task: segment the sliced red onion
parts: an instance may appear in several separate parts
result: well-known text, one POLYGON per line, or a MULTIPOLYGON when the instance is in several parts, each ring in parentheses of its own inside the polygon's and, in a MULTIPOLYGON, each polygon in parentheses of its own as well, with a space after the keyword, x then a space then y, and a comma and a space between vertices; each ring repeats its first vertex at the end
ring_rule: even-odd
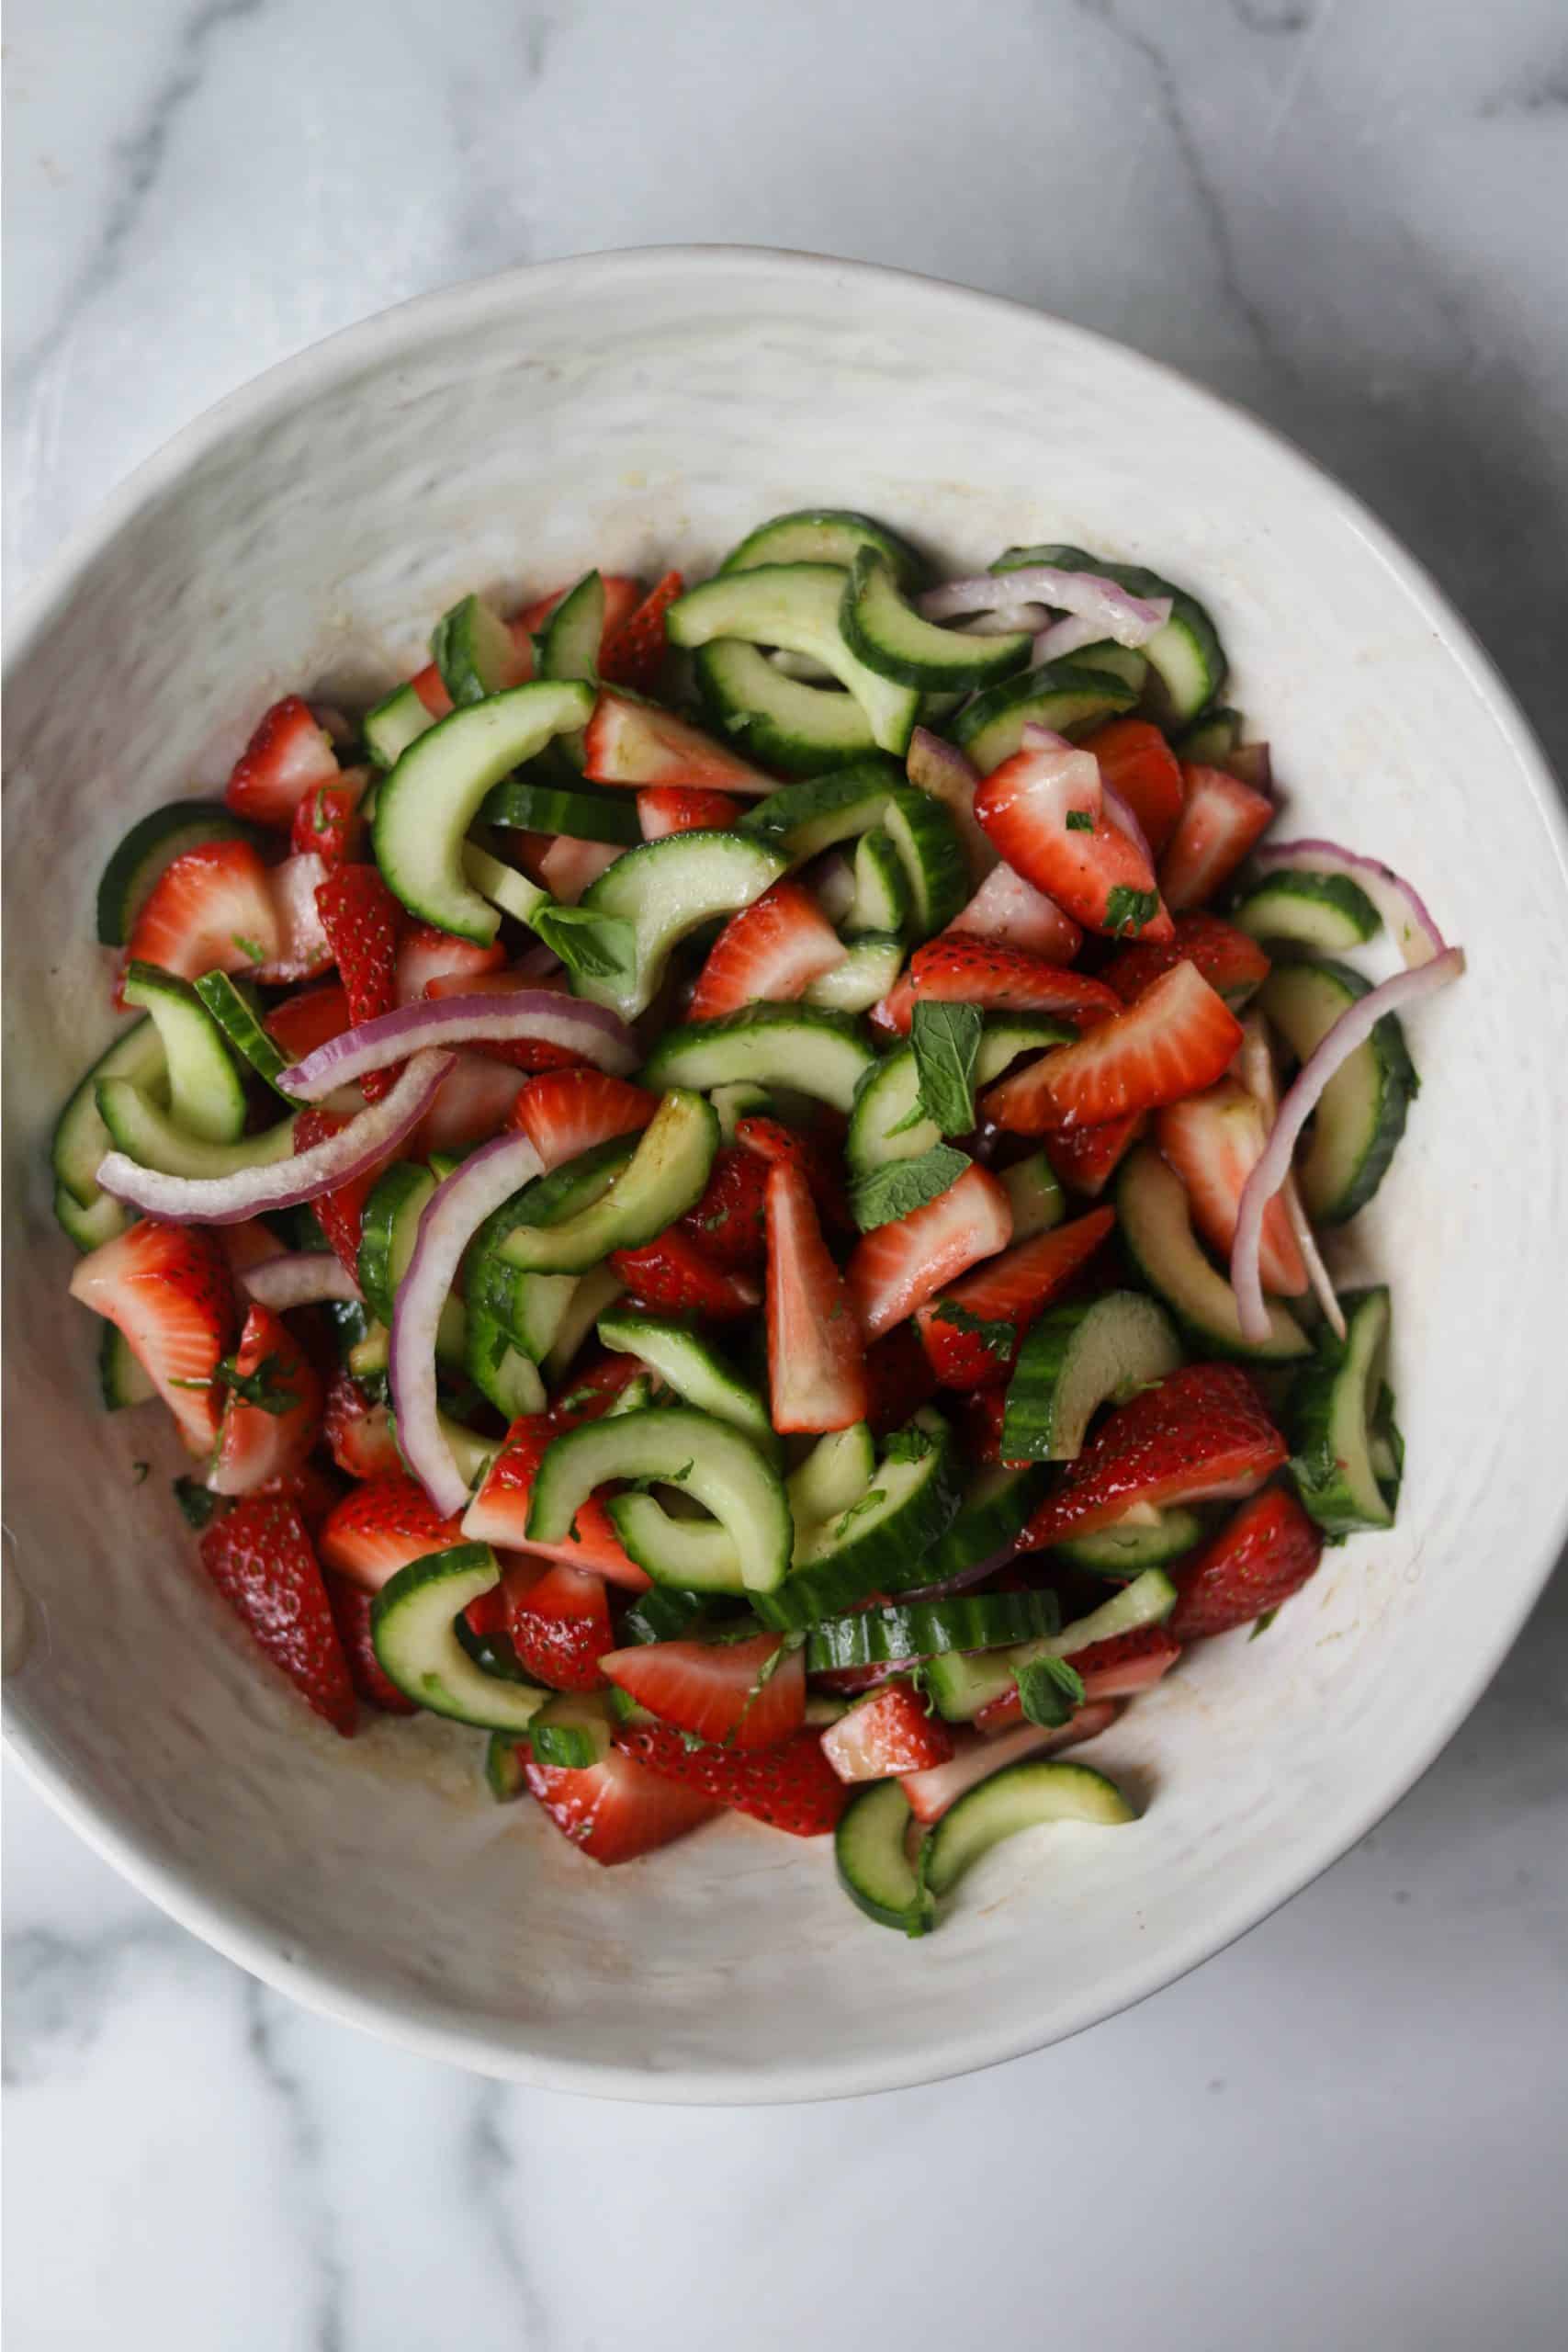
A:
POLYGON ((1256 1345, 1269 1339, 1270 1324, 1259 1278, 1259 1250, 1263 1213, 1291 1171, 1295 1143, 1330 1080, 1386 1014, 1424 1000, 1461 975, 1465 967, 1464 950, 1455 947, 1386 981, 1352 1003, 1331 1027, 1287 1091, 1263 1152, 1243 1191, 1229 1270, 1243 1337, 1256 1345))
POLYGON ((1054 622, 1036 634, 1032 651, 1032 664, 1037 666, 1069 658, 1075 652, 1089 645, 1104 642, 1105 631, 1095 618, 1085 615, 1069 615, 1054 622))
POLYGON ((305 1102, 317 1102, 340 1085, 391 1065, 418 1051, 499 1042, 538 1041, 565 1046, 614 1075, 627 1074, 638 1058, 630 1033, 615 1012, 551 989, 517 989, 421 1000, 365 1023, 325 1043, 276 1080, 280 1090, 305 1102))
POLYGON ((1145 599, 1134 595, 1102 575, 1033 564, 1001 574, 982 574, 950 582, 919 598, 919 609, 927 619, 941 621, 1026 603, 1036 603, 1095 622, 1095 636, 1131 647, 1145 645, 1170 619, 1170 598, 1145 599))
POLYGON ((251 1297, 276 1312, 323 1302, 357 1302, 363 1297, 357 1283, 332 1251, 284 1251, 240 1270, 239 1282, 251 1297))
MULTIPOLYGON (((1290 1227, 1298 1246, 1314 1292, 1331 1328, 1341 1341, 1347 1337, 1347 1323, 1303 1206, 1293 1169, 1285 1177, 1280 1192, 1290 1227)), ((1271 1129, 1277 1116, 1279 1098, 1273 1057, 1262 1016, 1253 1012, 1243 1021, 1243 1042, 1236 1057, 1242 1082, 1260 1106, 1267 1129, 1271 1129)))
POLYGON ((999 862, 998 854, 974 814, 974 798, 981 775, 960 749, 926 728, 915 728, 905 763, 909 781, 948 808, 962 836, 973 879, 980 882, 999 862))
POLYGON ((365 1108, 344 1128, 295 1156, 218 1178, 187 1179, 144 1168, 122 1153, 110 1153, 99 1165, 96 1178, 102 1190, 147 1215, 168 1221, 210 1225, 231 1225, 259 1214, 307 1203, 376 1169, 423 1116, 452 1064, 452 1057, 436 1051, 416 1054, 381 1102, 365 1108))
POLYGON ((1446 943, 1425 903, 1414 888, 1386 865, 1325 840, 1308 839, 1266 845, 1254 853, 1254 864, 1261 873, 1292 870, 1342 875, 1357 883, 1382 916, 1408 969, 1418 969, 1446 953, 1446 943))
POLYGON ((965 627, 964 633, 976 636, 1005 635, 1027 632, 1033 636, 1047 629, 1051 617, 1046 607, 1034 603, 1018 602, 975 614, 965 627))
POLYGON ((484 1219, 543 1170, 543 1162, 525 1136, 507 1135, 478 1148, 434 1189, 421 1216, 414 1250, 395 1297, 389 1354, 391 1400, 400 1445, 411 1472, 424 1487, 434 1508, 445 1518, 465 1510, 470 1495, 441 1423, 437 1402, 435 1348, 438 1324, 469 1240, 484 1219))
POLYGON ((1152 877, 1156 867, 1148 841, 1132 807, 1102 776, 1101 786, 1103 803, 1107 813, 1117 827, 1134 844, 1145 862, 1152 877))

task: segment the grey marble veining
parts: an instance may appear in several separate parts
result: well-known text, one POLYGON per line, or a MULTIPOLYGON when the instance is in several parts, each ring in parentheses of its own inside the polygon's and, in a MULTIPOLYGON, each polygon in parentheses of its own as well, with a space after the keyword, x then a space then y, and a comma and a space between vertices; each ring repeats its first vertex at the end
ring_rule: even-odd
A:
MULTIPOLYGON (((1562 764, 1568 764, 1560 550, 1568 533, 1568 25, 1554 0, 1007 0, 961 17, 931 6, 649 10, 637 0, 432 6, 429 0, 13 0, 7 29, 8 548, 13 589, 117 481, 190 415, 272 361, 392 300, 505 263, 609 245, 718 238, 809 246, 919 267, 1031 300, 1139 345, 1264 413, 1361 491, 1426 560, 1489 642, 1562 764)), ((1568 1598, 1559 1585, 1466 1728, 1420 1788, 1353 1856, 1242 1944, 1156 2000, 1060 2050, 970 2081, 848 2107, 755 2114, 609 2109, 488 2086, 386 2049, 291 2007, 166 1923, 10 1781, 6 1860, 7 2314, 17 2352, 117 2340, 172 2352, 675 2346, 981 2336, 1124 2346, 1555 2346, 1568 2280, 1555 2187, 1568 2153, 1568 1877, 1563 1851, 1568 1598)))

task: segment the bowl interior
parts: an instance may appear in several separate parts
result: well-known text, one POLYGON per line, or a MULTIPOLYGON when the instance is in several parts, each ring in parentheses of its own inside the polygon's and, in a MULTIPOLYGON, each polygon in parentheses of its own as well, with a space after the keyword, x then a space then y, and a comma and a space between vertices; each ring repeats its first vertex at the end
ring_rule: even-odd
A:
POLYGON ((671 2098, 803 2097, 913 2082, 1032 2048, 1156 1987, 1261 1916, 1348 1845, 1416 1775, 1476 1695, 1548 1568, 1562 1506, 1559 1326, 1551 1292, 1564 1176, 1552 1147, 1565 1002, 1561 827, 1534 751, 1460 624, 1356 506, 1264 431, 1147 362, 1054 322, 920 280, 787 257, 709 251, 561 264, 434 298, 340 338, 228 403, 145 470, 46 590, 17 641, 8 699, 7 1276, 13 1733, 28 1762, 77 1822, 175 1914, 253 1967, 327 2007, 468 2063, 568 2087, 671 2098), (1410 1024, 1425 1086, 1390 1183, 1335 1253, 1341 1271, 1391 1278, 1408 1476, 1398 1530, 1338 1549, 1259 1645, 1235 1635, 1200 1650, 1089 1752, 1147 1804, 1143 1820, 1114 1836, 1067 1827, 1004 1847, 976 1874, 940 1935, 911 1946, 863 1922, 835 1887, 829 1853, 737 1822, 613 1873, 587 1868, 530 1807, 494 1807, 477 1780, 481 1735, 381 1722, 341 1744, 263 1669, 195 1570, 166 1480, 180 1465, 148 1418, 96 1410, 88 1320, 62 1302, 71 1253, 51 1221, 43 1148, 60 1099, 110 1029, 91 899, 102 856, 135 814, 222 777, 262 706, 286 689, 363 700, 417 665, 431 619, 475 584, 522 598, 594 561, 651 576, 673 560, 698 573, 758 518, 807 502, 866 507, 969 568, 1014 540, 1065 539, 1166 570, 1210 603, 1233 656, 1233 698, 1272 741, 1293 830, 1343 839, 1417 878, 1471 976, 1410 1024))

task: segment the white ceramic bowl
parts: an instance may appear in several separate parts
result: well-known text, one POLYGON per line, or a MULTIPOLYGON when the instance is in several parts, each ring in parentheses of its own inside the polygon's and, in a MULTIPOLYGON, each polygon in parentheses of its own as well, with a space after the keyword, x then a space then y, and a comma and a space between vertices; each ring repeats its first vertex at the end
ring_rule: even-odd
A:
POLYGON ((1359 1838, 1431 1760, 1485 1685, 1551 1566, 1563 1524, 1562 1042, 1568 1032, 1563 824, 1540 757, 1494 672, 1432 585, 1359 505, 1265 429, 1145 359, 1028 310, 905 276, 798 256, 716 249, 613 255, 551 265, 430 297, 335 338, 220 404, 140 472, 60 562, 14 637, 8 702, 7 1523, 13 1539, 12 1739, 30 1772, 81 1833, 175 1917, 248 1968, 323 2010, 468 2065, 565 2089, 671 2100, 790 2099, 893 2087, 981 2066, 1062 2037, 1163 1985, 1261 1918, 1359 1838), (103 854, 139 811, 224 775, 261 706, 287 688, 367 697, 417 663, 431 617, 476 583, 531 594, 593 560, 651 576, 674 560, 699 573, 756 519, 807 502, 867 507, 970 569, 1012 540, 1065 539, 1159 566, 1206 598, 1233 654, 1235 698, 1271 737, 1295 829, 1344 839, 1417 877, 1471 975, 1411 1024, 1425 1086, 1390 1182, 1348 1239, 1342 1262, 1392 1277, 1408 1473, 1398 1530, 1336 1550, 1261 1645, 1217 1641, 1133 1708, 1096 1753, 1147 1808, 1115 1836, 1066 1827, 998 1850, 934 1937, 913 1945, 864 1923, 835 1888, 830 1853, 737 1822, 612 1873, 587 1868, 530 1807, 495 1808, 478 1783, 479 1735, 387 1721, 342 1744, 265 1669, 194 1569, 163 1471, 138 1488, 130 1464, 156 1443, 133 1415, 108 1423, 93 1400, 93 1331, 62 1296, 71 1257, 51 1224, 43 1148, 58 1099, 109 1029, 91 895, 103 854))

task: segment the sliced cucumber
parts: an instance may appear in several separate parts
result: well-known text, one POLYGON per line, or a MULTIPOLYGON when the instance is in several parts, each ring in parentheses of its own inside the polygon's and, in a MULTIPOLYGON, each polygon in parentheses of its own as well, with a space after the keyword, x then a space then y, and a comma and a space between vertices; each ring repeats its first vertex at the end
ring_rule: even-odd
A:
POLYGON ((579 904, 593 912, 631 923, 636 950, 632 971, 575 979, 576 992, 633 1019, 645 1010, 660 986, 671 950, 694 931, 756 901, 785 870, 785 858, 761 842, 719 831, 693 831, 646 842, 625 853, 584 892, 579 904))
POLYGON ((293 1156, 295 1118, 290 1116, 260 1133, 226 1144, 205 1141, 180 1127, 143 1088, 124 1078, 101 1079, 96 1089, 99 1115, 118 1148, 144 1167, 179 1177, 224 1177, 243 1170, 272 1164, 293 1156))
POLYGON ((662 1089, 670 1086, 705 1089, 749 1080, 766 1085, 788 1086, 848 1113, 853 1102, 857 1087, 876 1058, 858 1019, 802 1004, 760 1003, 720 1018, 666 1031, 641 1074, 643 1084, 662 1089))
POLYGON ((376 1596, 371 1611, 371 1633, 378 1661, 402 1693, 433 1713, 481 1728, 502 1732, 522 1733, 552 1694, 542 1689, 484 1672, 464 1650, 454 1629, 454 1619, 500 1581, 501 1565, 488 1544, 466 1544, 421 1557, 398 1571, 376 1596))
POLYGON ((506 1264, 525 1272, 581 1273, 599 1265, 613 1250, 636 1249, 655 1237, 694 1206, 705 1190, 718 1142, 718 1125, 711 1107, 697 1092, 677 1087, 666 1092, 651 1123, 638 1138, 630 1161, 600 1198, 549 1225, 515 1225, 494 1250, 506 1264))
POLYGON ((582 727, 592 710, 592 692, 581 682, 536 682, 498 694, 454 712, 414 741, 402 753, 379 790, 373 826, 376 859, 388 884, 413 914, 437 927, 488 945, 500 924, 498 911, 473 889, 461 870, 464 839, 488 792, 513 769, 535 755, 558 733, 582 727))
MULTIPOLYGON (((906 1043, 871 1065, 852 1103, 845 1145, 846 1159, 852 1177, 861 1177, 894 1161, 919 1158, 942 1140, 935 1121, 914 1117, 919 1096, 919 1070, 913 1046, 906 1043)), ((977 1089, 990 1084, 1021 1054, 1076 1040, 1075 1029, 1044 1016, 1002 1014, 986 1021, 976 1059, 975 1082, 977 1089)), ((1062 1193, 1053 1175, 1051 1181, 1059 1205, 1062 1193)), ((1061 1205, 1047 1223, 1059 1221, 1061 1205)))
POLYGON ((1041 1148, 997 1173, 1012 1210, 1012 1236, 1015 1243, 1032 1238, 1061 1223, 1066 1216, 1066 1195, 1045 1152, 1041 1148))
POLYGON ((908 1837, 913 1816, 902 1785, 895 1779, 874 1783, 855 1793, 841 1815, 835 1834, 835 1860, 840 1883, 857 1907, 874 1921, 913 1937, 925 1934, 932 1924, 933 1902, 908 1855, 908 1837))
POLYGON ((265 1027, 253 992, 222 972, 214 971, 202 976, 195 983, 197 996, 230 1044, 286 1102, 295 1102, 276 1082, 289 1062, 265 1027))
POLYGON ((608 1264, 595 1267, 578 1278, 541 1366, 547 1384, 552 1387, 565 1376, 585 1340, 597 1324, 599 1317, 612 1307, 624 1292, 625 1285, 608 1264))
POLYGON ((1067 736, 1082 732, 1132 708, 1137 698, 1134 690, 1106 672, 1087 668, 1074 661, 1039 665, 984 690, 960 712, 953 726, 953 740, 983 775, 988 773, 1020 750, 1025 727, 1036 724, 1067 736))
POLYGON ((510 1423, 521 1415, 544 1411, 547 1401, 543 1381, 534 1359, 514 1343, 506 1327, 472 1300, 465 1302, 463 1369, 470 1381, 510 1423))
POLYGON ((591 682, 596 678, 604 620, 605 598, 603 579, 597 571, 590 571, 563 597, 551 615, 540 639, 540 676, 553 680, 591 682))
POLYGON ((752 1081, 744 1080, 711 1089, 709 1097, 719 1121, 721 1137, 726 1144, 736 1142, 739 1124, 743 1117, 773 1115, 773 1098, 765 1088, 752 1081))
POLYGON ((79 1251, 87 1253, 124 1232, 130 1221, 130 1214, 112 1196, 99 1192, 91 1206, 85 1206, 62 1182, 56 1181, 51 1204, 57 1222, 79 1251))
POLYGON ((393 1317, 395 1295, 412 1257, 423 1211, 436 1189, 436 1177, 429 1168, 404 1160, 388 1167, 377 1181, 365 1204, 357 1261, 358 1283, 369 1307, 379 1319, 389 1325, 393 1317))
POLYGON ((525 1741, 496 1731, 491 1735, 486 1747, 483 1770, 486 1784, 495 1801, 505 1803, 518 1800, 525 1792, 525 1741))
POLYGON ((1325 955, 1357 948, 1373 937, 1381 928, 1381 916, 1367 894, 1348 876, 1289 869, 1275 874, 1239 900, 1229 918, 1235 926, 1259 941, 1291 943, 1325 955))
POLYGON ((865 1012, 887 995, 896 983, 905 956, 901 935, 869 933, 852 942, 842 961, 808 985, 804 1002, 851 1015, 865 1012))
POLYGON ((508 778, 491 791, 479 812, 483 821, 503 829, 523 830, 629 847, 643 841, 635 794, 622 789, 602 789, 585 782, 568 787, 523 776, 508 778))
POLYGON ((1196 1512, 1179 1506, 1154 1510, 1146 1521, 1141 1517, 1063 1542, 1053 1547, 1056 1555, 1084 1570, 1118 1581, 1129 1580, 1148 1567, 1161 1566, 1189 1552, 1202 1539, 1203 1523, 1196 1512))
POLYGON ((519 922, 531 925, 541 910, 552 909, 555 903, 547 893, 519 871, 470 842, 464 843, 459 865, 466 881, 492 905, 519 922))
POLYGON ((962 1795, 927 1835, 920 1852, 919 1883, 937 1898, 950 1894, 962 1877, 999 1842, 1021 1831, 1052 1823, 1074 1821, 1103 1826, 1126 1825, 1136 1819, 1134 1810, 1112 1781, 1093 1768, 1063 1760, 1031 1757, 999 1770, 962 1795))
POLYGON ((914 937, 922 941, 942 930, 961 912, 969 894, 969 869, 963 840, 951 812, 942 801, 906 783, 893 786, 885 820, 887 831, 901 859, 910 893, 910 923, 914 937))
POLYGON ((839 1516, 797 1532, 790 1574, 778 1589, 758 1594, 755 1604, 765 1623, 785 1629, 808 1627, 848 1608, 869 1593, 892 1591, 931 1581, 927 1555, 954 1517, 960 1502, 958 1452, 942 1417, 928 1409, 918 1415, 901 1439, 917 1432, 930 1449, 910 1458, 882 1460, 869 1489, 839 1516))
POLYGON ((1142 652, 1106 639, 1074 650, 1070 657, 1073 667, 1103 673, 1118 680, 1136 696, 1142 695, 1146 684, 1149 664, 1142 652))
POLYGON ((611 1750, 612 1728, 609 1708, 603 1693, 562 1693, 550 1697, 531 1720, 527 1736, 534 1760, 544 1766, 570 1770, 588 1770, 603 1762, 611 1750))
POLYGON ((637 1596, 626 1610, 620 1623, 624 1641, 639 1645, 699 1636, 711 1618, 710 1603, 705 1596, 694 1591, 654 1585, 637 1596))
POLYGON ((1047 1310, 1029 1330, 1008 1389, 1000 1445, 1004 1460, 1060 1461, 1073 1459, 1081 1450, 1091 1417, 1104 1402, 1123 1400, 1145 1384, 1159 1380, 1180 1365, 1184 1352, 1171 1319, 1155 1301, 1139 1293, 1122 1291, 1047 1310))
MULTIPOLYGON (((1325 1223, 1345 1223, 1373 1197, 1393 1157, 1419 1082, 1397 1014, 1384 1014, 1371 1035, 1337 1069, 1317 1102, 1308 1145, 1298 1170, 1302 1198, 1310 1216, 1325 1223)), ((1360 975, 1339 964, 1320 961, 1282 966, 1269 975, 1258 1001, 1302 1063, 1310 1057, 1334 1023, 1371 986, 1360 975)))
POLYGON ((1226 658, 1212 617, 1190 594, 1142 567, 1109 561, 1071 546, 1053 545, 1009 549, 991 569, 999 573, 1038 563, 1066 571, 1087 571, 1110 579, 1134 595, 1151 599, 1169 597, 1172 610, 1168 623, 1141 650, 1149 663, 1150 679, 1143 699, 1151 715, 1168 729, 1188 725, 1223 692, 1228 672, 1226 658))
POLYGON ((987 1705, 1007 1694, 1013 1688, 1020 1668, 1041 1658, 1068 1657, 1097 1644, 1164 1622, 1176 1604, 1177 1589, 1158 1568, 1148 1568, 1097 1609, 1057 1632, 1011 1648, 974 1656, 954 1652, 934 1657, 926 1669, 926 1685, 940 1713, 948 1721, 971 1721, 987 1705))
POLYGON ((438 723, 412 684, 402 684, 365 715, 361 729, 363 742, 374 764, 382 771, 390 771, 412 743, 438 723))
POLYGON ((1308 1355, 1311 1345, 1295 1317, 1277 1301, 1269 1301, 1269 1339, 1254 1346, 1244 1338, 1233 1286, 1205 1255, 1192 1229, 1187 1196, 1179 1179, 1151 1146, 1138 1147, 1123 1164, 1117 1184, 1116 1202, 1122 1238, 1140 1273, 1203 1351, 1266 1361, 1285 1361, 1308 1355))
POLYGON ((519 655, 510 628, 489 599, 478 594, 470 594, 451 608, 436 625, 430 641, 431 655, 454 707, 476 704, 518 683, 519 655))
POLYGON ((999 1464, 985 1466, 976 1473, 950 1525, 932 1548, 921 1581, 945 1582, 1005 1551, 1020 1534, 1043 1497, 1047 1481, 1043 1469, 999 1464))
POLYGON ((873 1484, 875 1463, 875 1443, 868 1425, 863 1421, 819 1438, 784 1482, 796 1529, 840 1518, 873 1484))
POLYGON ((1241 741, 1246 728, 1241 713, 1226 707, 1213 707, 1179 737, 1174 746, 1179 759, 1193 763, 1223 766, 1241 741))
POLYGON ((854 892, 841 925, 847 935, 899 933, 910 913, 911 898, 903 856, 886 828, 877 827, 860 837, 855 852, 853 869, 854 892))
POLYGON ((982 635, 940 627, 919 616, 901 593, 895 569, 876 548, 862 548, 842 590, 839 623, 849 649, 867 668, 898 684, 925 692, 962 691, 985 685, 1027 664, 1032 642, 1031 631, 982 635))
POLYGON ((99 1112, 96 1092, 100 1080, 124 1079, 149 1092, 164 1087, 166 1064, 163 1043, 153 1021, 145 1017, 118 1037, 93 1064, 70 1095, 56 1123, 51 1145, 51 1162, 59 1185, 85 1210, 95 1211, 103 1196, 96 1182, 96 1170, 113 1145, 99 1112))
POLYGON ((102 1326, 98 1355, 99 1396, 106 1410, 114 1411, 130 1408, 153 1399, 159 1391, 135 1354, 122 1330, 107 1322, 102 1326))
POLYGON ((175 1125, 190 1136, 211 1143, 231 1144, 243 1134, 247 1108, 243 1083, 220 1031, 191 983, 157 967, 134 960, 127 966, 122 987, 127 1002, 151 1015, 163 1045, 165 1058, 170 1114, 175 1125))
POLYGON ((672 1520, 647 1495, 619 1496, 608 1508, 623 1542, 631 1552, 624 1520, 626 1504, 651 1503, 671 1536, 660 1539, 658 1559, 639 1562, 660 1582, 689 1585, 696 1580, 681 1573, 680 1544, 698 1534, 723 1534, 733 1549, 743 1587, 761 1596, 782 1582, 788 1569, 794 1528, 783 1483, 747 1438, 727 1422, 683 1406, 657 1408, 581 1425, 557 1439, 546 1452, 535 1481, 527 1532, 536 1542, 563 1541, 578 1509, 592 1490, 611 1479, 650 1480, 675 1487, 711 1513, 719 1528, 710 1532, 702 1522, 672 1520))
POLYGON ((782 851, 792 864, 801 864, 842 842, 854 840, 882 825, 901 777, 892 762, 874 756, 827 775, 780 788, 747 810, 739 830, 782 851))
MULTIPOLYGON (((801 563, 758 566, 720 575, 688 592, 666 610, 666 628, 670 643, 693 651, 719 639, 736 639, 808 655, 828 669, 861 707, 878 746, 902 756, 919 714, 917 690, 879 675, 856 658, 844 639, 840 618, 846 576, 839 566, 801 563)), ((804 692, 822 692, 784 680, 804 692)))
POLYGON ((945 1600, 869 1608, 818 1623, 808 1634, 806 1651, 807 1670, 811 1673, 856 1668, 908 1659, 925 1659, 952 1651, 975 1652, 1012 1645, 1056 1633, 1061 1621, 1055 1593, 1027 1591, 1019 1593, 960 1594, 945 1600))
POLYGON ((771 770, 799 776, 815 776, 875 752, 877 737, 859 702, 845 691, 801 682, 780 672, 756 646, 735 639, 718 639, 695 652, 693 667, 697 690, 716 731, 735 741, 749 758, 771 770))
POLYGON ((862 549, 870 549, 884 557, 901 586, 918 585, 926 569, 920 557, 909 543, 870 516, 850 510, 809 509, 786 513, 772 518, 744 537, 725 560, 719 570, 726 573, 768 565, 829 564, 849 570, 862 549))
POLYGON ((637 1310, 618 1309, 599 1318, 598 1336, 607 1349, 637 1357, 662 1380, 682 1402, 740 1429, 772 1460, 779 1450, 765 1401, 757 1389, 741 1378, 707 1340, 683 1324, 637 1310))
POLYGON ((1391 1325, 1391 1296, 1385 1285, 1341 1295, 1348 1329, 1344 1343, 1325 1329, 1319 1337, 1317 1360, 1298 1375, 1287 1409, 1292 1442, 1291 1471, 1308 1513, 1333 1537, 1394 1523, 1403 1464, 1403 1444, 1393 1419, 1393 1398, 1385 1379, 1391 1325))
POLYGON ((539 1178, 492 1214, 479 1229, 467 1255, 466 1295, 469 1303, 500 1324, 522 1351, 536 1362, 543 1360, 555 1342, 578 1283, 576 1275, 526 1272, 500 1257, 499 1246, 516 1225, 546 1226, 557 1223, 602 1199, 634 1155, 635 1137, 615 1137, 539 1178))
POLYGON ((184 800, 161 807, 138 820, 123 837, 107 862, 98 888, 96 905, 97 939, 105 945, 124 945, 129 940, 137 917, 158 879, 173 860, 188 850, 217 840, 243 840, 261 848, 269 838, 260 828, 232 814, 221 801, 184 800))

